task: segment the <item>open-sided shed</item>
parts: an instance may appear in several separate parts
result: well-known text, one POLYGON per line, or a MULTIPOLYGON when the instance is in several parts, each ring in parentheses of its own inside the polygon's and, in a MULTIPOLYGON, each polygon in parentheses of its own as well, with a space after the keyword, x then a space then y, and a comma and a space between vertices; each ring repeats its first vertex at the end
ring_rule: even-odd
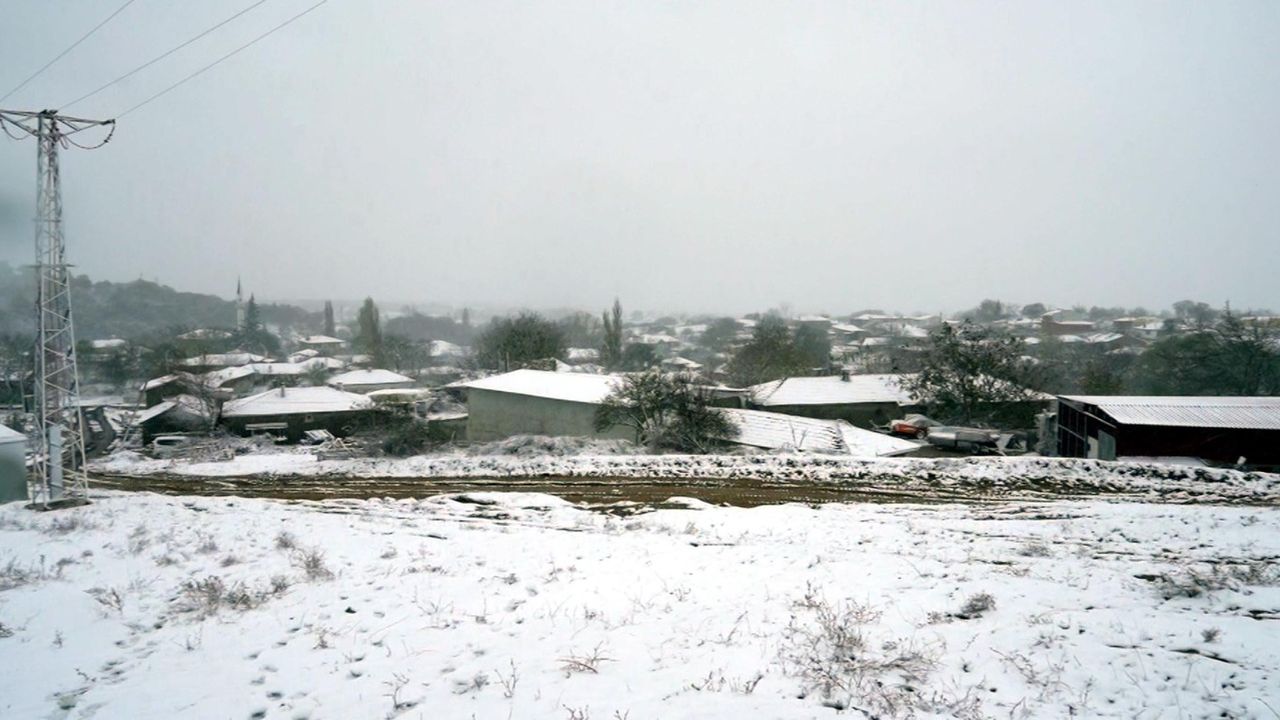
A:
POLYGON ((1280 465, 1280 397, 1126 396, 1060 396, 1057 401, 1058 453, 1063 456, 1108 459, 1137 456, 1154 457, 1184 456, 1231 463, 1241 460, 1253 465, 1280 465))

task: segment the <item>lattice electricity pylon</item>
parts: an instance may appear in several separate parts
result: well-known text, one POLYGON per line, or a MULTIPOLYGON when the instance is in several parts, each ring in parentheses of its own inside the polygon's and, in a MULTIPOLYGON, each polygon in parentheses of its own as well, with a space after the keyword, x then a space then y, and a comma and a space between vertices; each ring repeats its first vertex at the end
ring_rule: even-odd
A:
MULTIPOLYGON (((56 111, 25 112, 0 110, 0 126, 12 138, 21 139, 24 134, 38 139, 38 181, 36 231, 35 235, 37 287, 33 401, 37 422, 33 452, 33 467, 28 479, 29 498, 34 506, 44 508, 87 501, 88 489, 83 430, 85 423, 79 403, 75 340, 71 309, 70 278, 63 239, 58 147, 81 146, 68 138, 92 127, 108 125, 114 132, 114 120, 98 121, 57 115, 56 111), (20 131, 19 136, 10 132, 11 127, 20 131)), ((91 150, 106 143, 112 135, 108 136, 91 150)))

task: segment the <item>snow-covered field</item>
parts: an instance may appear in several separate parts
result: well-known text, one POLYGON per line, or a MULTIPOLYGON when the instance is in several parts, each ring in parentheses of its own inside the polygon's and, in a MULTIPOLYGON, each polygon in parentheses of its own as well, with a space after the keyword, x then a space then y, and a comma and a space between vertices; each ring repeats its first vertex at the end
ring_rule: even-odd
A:
POLYGON ((11 718, 735 718, 809 718, 835 715, 1002 717, 1277 717, 1280 710, 1280 509, 1081 501, 987 506, 838 505, 714 508, 700 504, 625 517, 585 510, 545 495, 491 494, 396 501, 295 502, 104 493, 87 507, 38 514, 13 503, 0 508, 0 717, 11 718))
POLYGON ((700 479, 729 480, 747 479, 803 484, 821 483, 890 489, 924 495, 944 490, 987 492, 1029 491, 1050 494, 1114 493, 1170 501, 1250 502, 1265 503, 1280 501, 1280 475, 1148 462, 1120 462, 1040 457, 882 458, 866 459, 799 453, 733 455, 551 454, 475 454, 458 452, 402 458, 320 459, 305 448, 262 450, 214 462, 151 459, 125 450, 91 463, 91 470, 101 474, 140 477, 160 475, 199 478, 284 478, 307 479, 362 478, 534 478, 543 477, 700 479))

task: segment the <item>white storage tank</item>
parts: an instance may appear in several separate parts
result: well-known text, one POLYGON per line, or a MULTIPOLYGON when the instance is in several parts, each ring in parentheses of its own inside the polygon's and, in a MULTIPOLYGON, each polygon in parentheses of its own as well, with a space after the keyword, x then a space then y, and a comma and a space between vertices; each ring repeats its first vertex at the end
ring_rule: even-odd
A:
POLYGON ((28 500, 26 464, 25 459, 27 444, 26 436, 3 425, 0 425, 0 503, 28 500))

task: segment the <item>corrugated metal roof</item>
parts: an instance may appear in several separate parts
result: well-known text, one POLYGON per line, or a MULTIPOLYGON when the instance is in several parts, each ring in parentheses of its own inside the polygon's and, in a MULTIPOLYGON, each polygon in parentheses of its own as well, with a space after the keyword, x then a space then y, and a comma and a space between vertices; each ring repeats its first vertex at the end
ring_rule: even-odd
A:
POLYGON ((24 442, 28 441, 25 435, 4 425, 0 425, 0 444, 6 444, 12 442, 24 442))
POLYGON ((869 457, 897 455, 916 450, 921 446, 905 440, 857 428, 844 421, 816 419, 757 410, 721 409, 737 428, 739 433, 732 441, 748 446, 771 449, 790 448, 812 452, 869 457))
POLYGON ((839 376, 803 377, 792 377, 751 387, 754 401, 763 406, 837 405, 868 403, 896 403, 902 405, 916 404, 911 394, 902 387, 902 381, 911 377, 893 374, 869 374, 865 375, 851 375, 846 381, 839 376))
POLYGON ((1160 426, 1280 430, 1280 397, 1158 396, 1097 396, 1073 395, 1062 399, 1096 406, 1121 424, 1160 426))

